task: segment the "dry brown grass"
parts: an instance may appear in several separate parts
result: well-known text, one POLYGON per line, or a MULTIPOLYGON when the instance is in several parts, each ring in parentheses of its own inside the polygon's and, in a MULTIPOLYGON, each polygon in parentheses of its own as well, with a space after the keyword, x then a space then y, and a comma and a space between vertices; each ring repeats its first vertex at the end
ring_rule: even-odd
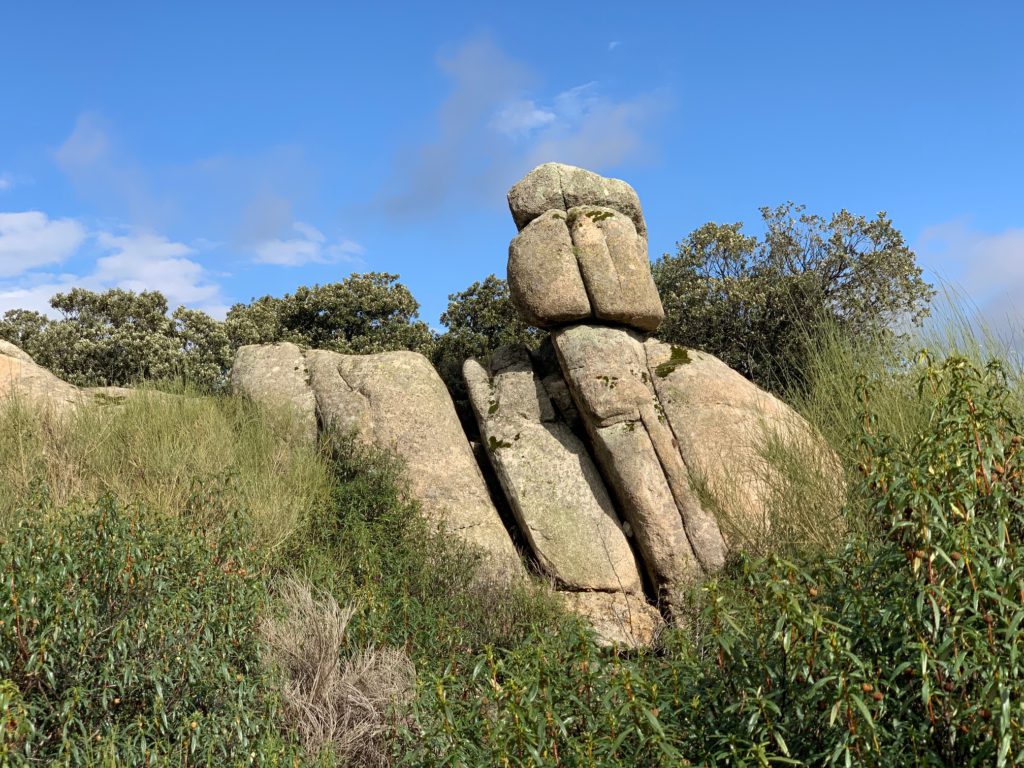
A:
POLYGON ((403 707, 412 698, 416 676, 415 668, 405 652, 388 648, 366 649, 344 657, 345 633, 354 611, 351 606, 342 607, 327 593, 315 593, 308 583, 289 578, 281 581, 278 587, 279 598, 285 609, 284 616, 266 619, 261 626, 269 664, 279 669, 283 678, 282 693, 287 722, 311 756, 322 756, 326 750, 339 764, 359 766, 388 766, 391 761, 391 738, 403 707))

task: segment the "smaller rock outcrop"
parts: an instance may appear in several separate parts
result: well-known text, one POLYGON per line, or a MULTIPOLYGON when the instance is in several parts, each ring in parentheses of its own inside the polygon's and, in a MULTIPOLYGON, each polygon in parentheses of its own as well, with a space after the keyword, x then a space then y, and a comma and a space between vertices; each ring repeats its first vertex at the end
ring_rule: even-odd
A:
POLYGON ((231 387, 236 394, 240 394, 265 407, 273 409, 289 408, 295 419, 295 429, 299 438, 314 443, 317 435, 316 402, 309 384, 309 376, 303 354, 298 346, 288 341, 274 344, 246 345, 237 350, 231 372, 231 387))
POLYGON ((60 417, 70 414, 87 399, 84 393, 79 388, 60 379, 44 368, 36 364, 29 355, 15 345, 0 340, 0 400, 19 400, 33 408, 43 408, 60 417))
POLYGON ((646 602, 642 596, 617 592, 578 592, 574 593, 563 593, 566 604, 571 610, 587 620, 592 627, 599 642, 606 645, 616 644, 631 648, 651 646, 666 625, 658 610, 646 602))

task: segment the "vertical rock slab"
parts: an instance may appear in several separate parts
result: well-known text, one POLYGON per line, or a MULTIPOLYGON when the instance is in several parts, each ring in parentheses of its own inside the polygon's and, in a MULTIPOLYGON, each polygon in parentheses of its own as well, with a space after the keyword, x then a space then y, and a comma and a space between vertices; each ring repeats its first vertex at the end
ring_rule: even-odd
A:
POLYGON ((361 356, 337 355, 337 370, 346 387, 363 398, 368 410, 367 436, 376 447, 393 452, 403 460, 410 489, 428 520, 481 549, 485 553, 488 570, 505 575, 518 575, 524 572, 519 557, 491 499, 446 387, 428 360, 418 353, 400 351, 361 356))
POLYGON ((638 236, 633 223, 628 217, 611 208, 594 206, 577 206, 567 212, 567 224, 581 274, 589 296, 593 314, 596 319, 642 330, 653 330, 659 327, 664 317, 664 311, 654 282, 648 257, 646 240, 638 236))
POLYGON ((682 591, 698 574, 716 569, 724 562, 725 544, 713 520, 703 512, 689 484, 687 473, 651 384, 645 348, 640 336, 628 330, 601 326, 579 325, 553 331, 552 339, 570 389, 594 446, 595 453, 605 476, 617 496, 622 513, 631 527, 645 566, 671 608, 678 604, 682 591))
POLYGON ((639 594, 642 590, 641 579, 635 559, 605 486, 584 445, 556 415, 542 382, 535 373, 528 350, 520 344, 496 350, 487 369, 471 358, 463 368, 472 406, 490 459, 519 525, 544 571, 553 577, 565 589, 639 594))
POLYGON ((577 262, 564 211, 551 210, 531 222, 510 242, 507 272, 511 297, 521 317, 528 323, 539 327, 576 322, 591 317, 591 306, 577 262))
POLYGON ((289 341, 275 344, 251 345, 240 347, 236 353, 230 377, 232 391, 236 394, 243 395, 260 404, 273 409, 289 408, 296 418, 295 428, 299 437, 314 444, 317 438, 316 401, 309 384, 305 359, 299 347, 289 341))
MULTIPOLYGON (((833 451, 801 416, 779 399, 766 392, 710 354, 682 348, 651 339, 645 343, 651 380, 691 477, 704 486, 732 546, 767 536, 770 527, 769 512, 770 495, 783 489, 764 453, 771 441, 800 453, 803 465, 814 466, 822 482, 835 491, 837 516, 842 503, 843 485, 841 466, 833 451)), ((822 525, 834 524, 823 517, 822 525)))

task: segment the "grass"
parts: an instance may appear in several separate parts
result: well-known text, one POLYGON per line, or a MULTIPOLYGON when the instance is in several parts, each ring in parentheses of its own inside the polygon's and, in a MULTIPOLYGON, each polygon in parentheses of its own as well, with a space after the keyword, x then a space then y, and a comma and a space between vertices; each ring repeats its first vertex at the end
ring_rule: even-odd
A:
POLYGON ((54 421, 16 402, 0 414, 0 662, 0 761, 112 764, 230 764, 243 741, 262 764, 629 766, 817 764, 1024 764, 1020 649, 1024 460, 1024 408, 1019 367, 985 367, 992 345, 964 327, 946 326, 928 358, 900 348, 833 337, 818 343, 805 388, 788 398, 837 452, 848 488, 842 517, 831 516, 836 488, 822 483, 821 452, 813 443, 768 438, 760 454, 769 502, 762 544, 734 557, 720 575, 695 586, 687 628, 665 633, 658 647, 636 653, 604 649, 539 586, 482 579, 476 553, 427 525, 406 492, 397 462, 341 436, 319 451, 284 438, 280 418, 228 397, 146 392, 124 403, 98 403, 65 422, 54 421), (62 684, 45 685, 47 667, 62 684))
POLYGON ((330 467, 314 448, 280 439, 287 414, 267 413, 244 400, 222 395, 203 395, 180 389, 174 394, 144 389, 133 397, 116 402, 98 401, 64 420, 15 401, 0 407, 0 525, 11 523, 17 504, 36 486, 43 486, 56 507, 63 507, 75 499, 91 501, 108 494, 129 506, 141 506, 158 513, 173 516, 215 486, 224 494, 224 504, 248 510, 258 545, 268 552, 281 547, 329 497, 332 481, 330 467))

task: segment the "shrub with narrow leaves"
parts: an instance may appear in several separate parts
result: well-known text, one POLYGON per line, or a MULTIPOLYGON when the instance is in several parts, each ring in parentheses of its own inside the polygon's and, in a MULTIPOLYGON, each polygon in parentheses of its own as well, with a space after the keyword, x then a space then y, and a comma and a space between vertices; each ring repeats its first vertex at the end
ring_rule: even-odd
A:
POLYGON ((628 657, 598 652, 583 639, 557 638, 503 651, 486 650, 423 681, 408 763, 412 765, 723 765, 1020 765, 1024 760, 1024 638, 1024 554, 1020 549, 1024 527, 1024 466, 1019 407, 1000 364, 981 369, 958 357, 937 365, 926 359, 920 381, 921 400, 931 404, 930 420, 914 444, 888 438, 885 425, 872 416, 870 392, 866 392, 860 494, 867 502, 870 518, 836 555, 736 560, 729 571, 699 588, 686 636, 676 635, 664 649, 628 657))
POLYGON ((260 574, 254 572, 241 519, 222 521, 214 535, 193 518, 161 519, 103 501, 91 509, 50 511, 42 495, 17 526, 2 534, 0 553, 0 764, 122 765, 292 765, 295 748, 277 731, 275 687, 260 662, 257 623, 267 597, 260 574))

